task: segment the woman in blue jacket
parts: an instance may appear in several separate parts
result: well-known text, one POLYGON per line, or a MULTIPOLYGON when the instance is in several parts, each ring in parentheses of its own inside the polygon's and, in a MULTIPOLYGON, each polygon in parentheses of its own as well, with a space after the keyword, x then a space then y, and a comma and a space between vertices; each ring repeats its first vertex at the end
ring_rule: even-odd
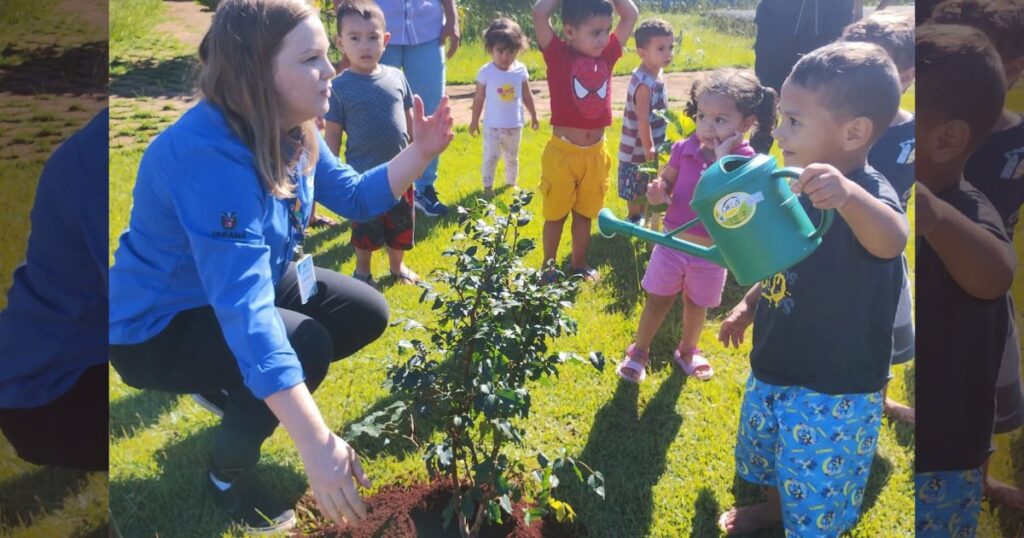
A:
POLYGON ((355 522, 366 515, 353 481, 370 486, 353 449, 326 425, 311 395, 326 375, 330 362, 352 354, 378 337, 387 326, 388 308, 382 296, 369 286, 331 270, 314 268, 300 246, 314 200, 349 219, 366 220, 389 209, 453 137, 447 98, 434 116, 424 117, 422 100, 414 99, 413 142, 390 162, 361 174, 338 162, 315 127, 315 118, 327 112, 333 68, 327 56, 329 41, 315 9, 303 0, 222 0, 199 50, 201 69, 198 85, 203 99, 151 143, 140 162, 128 228, 121 236, 110 273, 110 361, 129 386, 182 393, 223 394, 222 417, 210 458, 210 490, 238 523, 258 531, 288 528, 294 524, 294 511, 252 475, 263 443, 281 422, 296 445, 318 504, 335 522, 355 522))

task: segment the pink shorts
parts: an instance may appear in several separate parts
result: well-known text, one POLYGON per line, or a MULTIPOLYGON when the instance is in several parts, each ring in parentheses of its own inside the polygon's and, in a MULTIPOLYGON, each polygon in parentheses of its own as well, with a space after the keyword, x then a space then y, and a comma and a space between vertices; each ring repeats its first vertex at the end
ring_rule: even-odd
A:
POLYGON ((642 282, 642 287, 649 293, 661 296, 673 296, 682 292, 696 305, 707 308, 720 306, 727 275, 726 269, 711 262, 661 245, 655 245, 642 282))

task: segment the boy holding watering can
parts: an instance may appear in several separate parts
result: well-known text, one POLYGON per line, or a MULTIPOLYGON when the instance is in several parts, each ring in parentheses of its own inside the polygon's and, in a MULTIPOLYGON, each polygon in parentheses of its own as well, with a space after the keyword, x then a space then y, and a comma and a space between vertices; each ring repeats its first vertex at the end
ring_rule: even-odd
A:
POLYGON ((866 164, 870 148, 883 134, 899 108, 900 88, 896 67, 880 47, 866 43, 834 43, 807 54, 796 64, 781 89, 780 124, 772 133, 782 150, 786 165, 805 168, 791 187, 806 208, 833 209, 838 214, 816 251, 799 263, 755 285, 723 321, 719 337, 723 344, 740 346, 747 326, 754 324, 750 378, 747 382, 738 431, 736 466, 739 477, 765 487, 768 501, 751 506, 733 507, 720 517, 719 526, 730 535, 783 522, 788 535, 837 536, 856 524, 876 445, 882 413, 882 390, 887 381, 891 352, 893 323, 903 277, 900 256, 907 241, 909 227, 895 191, 884 177, 866 164))
POLYGON ((997 382, 1011 319, 1007 292, 1013 282, 1014 251, 997 208, 976 186, 964 180, 970 157, 989 135, 1000 114, 1005 94, 1004 68, 990 42, 977 30, 966 26, 929 23, 918 28, 920 124, 918 128, 917 245, 918 326, 927 337, 918 341, 917 378, 916 517, 917 536, 974 536, 980 511, 986 463, 990 454, 992 433, 998 422, 997 382))

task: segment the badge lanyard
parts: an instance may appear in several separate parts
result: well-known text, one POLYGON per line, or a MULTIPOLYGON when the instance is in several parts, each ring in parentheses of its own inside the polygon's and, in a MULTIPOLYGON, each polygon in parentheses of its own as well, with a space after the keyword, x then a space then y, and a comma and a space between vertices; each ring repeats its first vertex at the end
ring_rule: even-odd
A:
POLYGON ((303 249, 303 245, 305 234, 305 228, 302 221, 302 202, 300 197, 296 196, 290 204, 288 212, 292 237, 295 244, 293 248, 294 254, 294 260, 301 258, 304 254, 303 249))
POLYGON ((303 252, 304 228, 301 197, 297 194, 290 204, 288 211, 291 231, 295 242, 294 256, 296 275, 299 288, 301 304, 306 304, 310 298, 317 293, 316 281, 312 256, 303 252))

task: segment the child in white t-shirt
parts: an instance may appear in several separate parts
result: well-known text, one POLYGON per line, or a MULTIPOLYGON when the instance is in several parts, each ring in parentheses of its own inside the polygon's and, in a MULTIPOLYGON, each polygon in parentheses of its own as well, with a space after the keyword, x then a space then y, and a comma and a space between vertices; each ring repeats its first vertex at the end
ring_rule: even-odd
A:
POLYGON ((510 19, 502 17, 493 21, 484 33, 485 47, 493 59, 478 71, 469 133, 475 136, 479 129, 480 114, 484 110, 484 140, 482 174, 485 196, 493 195, 494 174, 499 158, 504 157, 506 185, 516 186, 518 172, 518 155, 524 121, 523 105, 531 115, 531 126, 535 131, 540 127, 529 86, 529 75, 525 66, 516 60, 518 53, 528 47, 527 38, 518 24, 510 19))

